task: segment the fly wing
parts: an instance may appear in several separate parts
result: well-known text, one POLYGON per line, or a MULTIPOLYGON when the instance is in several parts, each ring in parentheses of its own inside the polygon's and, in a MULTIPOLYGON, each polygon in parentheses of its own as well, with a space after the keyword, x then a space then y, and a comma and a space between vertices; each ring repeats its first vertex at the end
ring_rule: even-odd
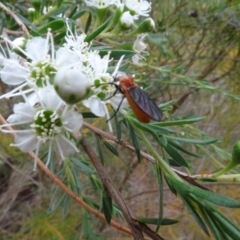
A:
POLYGON ((140 87, 136 86, 133 86, 128 88, 128 92, 132 99, 139 108, 147 115, 153 120, 157 121, 161 121, 163 114, 160 110, 156 104, 140 87))

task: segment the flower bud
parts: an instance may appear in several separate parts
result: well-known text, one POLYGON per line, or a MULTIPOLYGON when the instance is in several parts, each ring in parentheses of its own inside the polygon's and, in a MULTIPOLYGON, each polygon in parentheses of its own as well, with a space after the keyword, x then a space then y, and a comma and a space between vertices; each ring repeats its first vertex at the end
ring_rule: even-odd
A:
POLYGON ((137 29, 136 28, 136 32, 139 34, 140 33, 144 33, 153 31, 155 28, 155 23, 153 19, 151 18, 147 18, 142 22, 141 22, 137 29))
POLYGON ((35 20, 37 16, 37 12, 35 8, 28 8, 28 14, 31 21, 34 21, 35 20))
POLYGON ((27 41, 24 37, 18 37, 20 38, 16 38, 12 43, 13 46, 12 49, 14 52, 24 58, 26 58, 26 57, 22 51, 21 50, 21 49, 25 49, 25 48, 27 41))
POLYGON ((86 75, 82 73, 79 69, 75 68, 71 68, 69 69, 63 69, 58 72, 55 76, 54 81, 54 85, 55 89, 58 94, 66 103, 70 104, 74 104, 86 98, 90 92, 91 86, 90 82, 86 75))
POLYGON ((126 30, 131 28, 132 27, 134 23, 134 19, 132 15, 131 15, 129 11, 127 11, 123 13, 120 19, 120 23, 122 28, 126 30))

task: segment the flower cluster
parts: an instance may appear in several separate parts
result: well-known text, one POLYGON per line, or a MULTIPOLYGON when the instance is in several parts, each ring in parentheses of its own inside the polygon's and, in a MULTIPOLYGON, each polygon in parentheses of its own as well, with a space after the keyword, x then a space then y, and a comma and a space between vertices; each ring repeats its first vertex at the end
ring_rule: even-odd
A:
POLYGON ((146 36, 147 36, 146 32, 150 32, 155 29, 155 24, 152 18, 149 18, 149 14, 151 10, 151 3, 147 0, 85 0, 86 5, 91 7, 95 7, 101 17, 103 11, 108 9, 112 6, 113 10, 115 13, 112 24, 109 28, 110 30, 113 26, 112 33, 116 33, 121 32, 125 30, 130 30, 135 27, 129 34, 129 36, 133 36, 138 35, 135 41, 132 45, 132 50, 136 52, 132 59, 133 63, 134 64, 138 65, 143 57, 140 55, 143 53, 147 46, 143 41, 146 36), (140 17, 146 19, 139 21, 140 17))
POLYGON ((14 133, 16 137, 13 145, 25 152, 35 150, 37 157, 41 146, 48 146, 48 154, 46 165, 48 165, 55 148, 59 156, 63 159, 67 157, 71 154, 78 151, 71 136, 80 131, 83 122, 82 115, 76 109, 76 104, 81 102, 91 110, 97 116, 109 116, 108 110, 105 104, 110 103, 113 107, 117 107, 122 98, 122 94, 115 94, 116 87, 112 84, 113 80, 113 75, 116 75, 120 62, 113 74, 108 73, 108 67, 110 60, 110 52, 101 58, 98 51, 90 50, 90 45, 85 40, 85 34, 77 35, 71 31, 67 24, 68 29, 64 44, 56 50, 54 44, 52 35, 50 31, 47 34, 46 38, 40 37, 34 37, 28 40, 21 38, 11 41, 4 37, 7 48, 0 56, 1 67, 0 72, 1 78, 4 83, 13 87, 13 90, 1 96, 0 98, 9 98, 20 96, 25 100, 23 102, 15 104, 12 114, 7 119, 8 123, 0 126, 1 131, 8 133, 14 133), (27 129, 9 130, 9 127, 14 127, 16 126, 27 126, 27 129))

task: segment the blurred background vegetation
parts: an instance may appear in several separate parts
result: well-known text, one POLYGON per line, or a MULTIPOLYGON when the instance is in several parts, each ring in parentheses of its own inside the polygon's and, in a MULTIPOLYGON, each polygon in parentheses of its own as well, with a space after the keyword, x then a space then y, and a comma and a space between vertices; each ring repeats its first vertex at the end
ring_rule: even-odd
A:
MULTIPOLYGON (((139 85, 146 87, 149 94, 159 103, 175 100, 172 108, 169 113, 174 117, 183 116, 205 116, 204 120, 194 125, 187 125, 178 130, 182 135, 195 136, 200 136, 206 132, 211 138, 218 138, 219 142, 208 148, 195 147, 192 151, 200 153, 203 158, 197 159, 188 157, 192 167, 191 172, 196 174, 211 173, 222 167, 229 160, 233 145, 239 138, 239 129, 240 115, 239 100, 240 86, 239 82, 240 70, 240 4, 238 0, 197 0, 193 1, 175 0, 154 0, 152 4, 152 16, 156 24, 156 31, 148 36, 148 55, 146 59, 153 69, 133 69, 140 80, 139 85)), ((32 172, 33 162, 28 156, 9 146, 12 137, 0 133, 1 144, 0 149, 0 238, 9 240, 56 239, 119 239, 126 240, 132 238, 111 227, 90 215, 86 215, 82 209, 72 200, 66 200, 58 201, 62 196, 48 177, 40 171, 32 172), (84 225, 90 225, 93 232, 88 235, 80 229, 84 225), (53 191, 55 195, 55 202, 51 202, 53 191), (66 204, 70 205, 68 209, 62 207, 66 204)), ((118 158, 105 148, 105 167, 130 207, 139 216, 157 216, 158 200, 158 191, 152 164, 144 160, 139 164, 135 154, 119 148, 120 156, 118 158)), ((164 216, 179 220, 178 224, 160 227, 160 235, 169 240, 206 239, 206 236, 183 205, 180 199, 174 196, 166 186, 164 190, 164 216)), ((233 183, 207 183, 203 185, 217 192, 230 196, 239 200, 240 192, 239 187, 233 183)), ((3 1, 7 5, 11 3, 11 9, 27 17, 27 10, 30 5, 28 1, 3 1)), ((1 12, 2 32, 19 30, 17 24, 8 16, 1 12)), ((85 195, 92 199, 98 198, 88 178, 84 176, 79 176, 85 195)), ((239 226, 240 222, 240 209, 220 209, 223 213, 239 226)), ((1 113, 6 117, 10 114, 13 103, 11 100, 1 100, 1 113)), ((90 141, 95 145, 95 139, 84 127, 82 131, 89 136, 90 141)), ((93 123, 102 128, 106 125, 104 119, 93 123)), ((6 90, 6 86, 1 83, 0 88, 3 94, 6 90)), ((122 138, 129 140, 127 132, 122 138)))

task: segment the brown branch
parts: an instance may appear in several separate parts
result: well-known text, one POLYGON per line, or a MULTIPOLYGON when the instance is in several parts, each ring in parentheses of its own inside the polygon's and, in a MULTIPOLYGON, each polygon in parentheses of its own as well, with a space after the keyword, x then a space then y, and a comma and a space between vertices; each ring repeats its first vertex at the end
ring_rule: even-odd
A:
POLYGON ((101 162, 96 155, 92 149, 87 143, 84 137, 82 137, 81 141, 81 145, 85 151, 96 170, 103 184, 106 188, 109 194, 118 205, 122 212, 129 226, 132 231, 133 236, 135 240, 144 240, 144 238, 140 227, 137 221, 133 218, 127 205, 117 188, 115 186, 110 178, 106 172, 101 162))
MULTIPOLYGON (((79 197, 72 191, 56 176, 51 172, 39 158, 37 158, 37 163, 41 170, 45 172, 53 181, 53 182, 61 188, 64 192, 81 206, 86 209, 86 210, 102 220, 106 222, 105 216, 101 213, 90 206, 79 197)), ((116 222, 112 220, 111 219, 110 225, 118 229, 119 230, 129 234, 132 234, 130 229, 124 226, 123 226, 116 222)), ((5 119, 0 114, 0 122, 3 122, 1 123, 6 124, 7 123, 5 119)), ((28 153, 31 157, 31 158, 35 159, 35 153, 31 152, 28 152, 28 153)), ((8 129, 12 130, 10 127, 8 129)))
POLYGON ((27 27, 24 24, 14 12, 12 11, 1 2, 0 3, 0 8, 1 8, 8 14, 12 17, 21 28, 26 35, 30 35, 29 34, 27 27))

